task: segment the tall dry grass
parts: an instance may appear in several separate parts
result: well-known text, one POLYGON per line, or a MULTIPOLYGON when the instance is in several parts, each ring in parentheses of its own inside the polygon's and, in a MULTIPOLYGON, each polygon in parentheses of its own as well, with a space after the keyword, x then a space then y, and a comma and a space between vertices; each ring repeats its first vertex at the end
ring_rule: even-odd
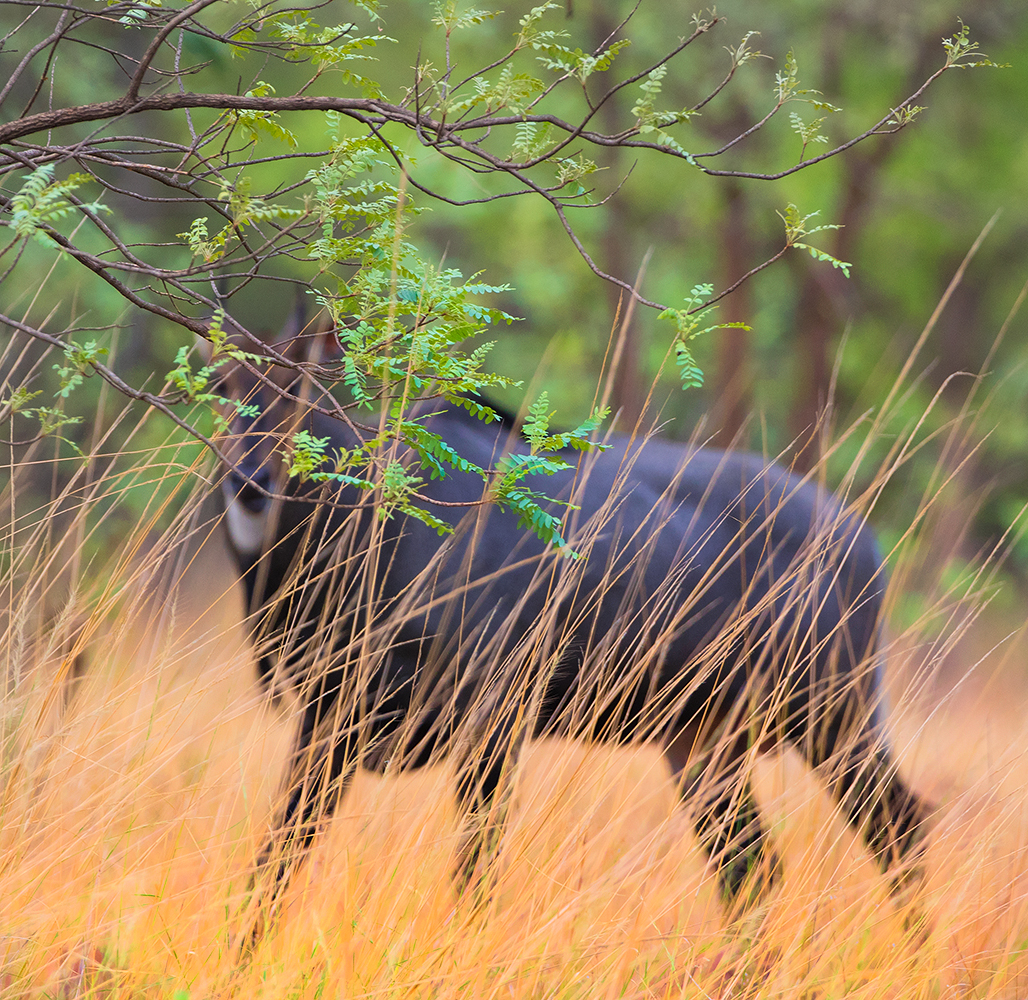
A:
POLYGON ((217 537, 204 544, 176 586, 156 603, 141 572, 113 615, 87 626, 91 663, 68 705, 63 688, 69 653, 20 661, 4 698, 4 795, 0 820, 1 991, 5 996, 641 996, 1021 996, 1028 983, 1022 945, 1028 933, 1024 727, 1012 705, 1025 697, 1010 677, 972 684, 940 706, 921 703, 899 716, 894 735, 904 769, 919 789, 943 798, 924 860, 925 879, 896 897, 795 752, 754 763, 755 793, 785 870, 779 882, 750 908, 726 908, 658 752, 648 747, 613 749, 543 740, 528 747, 519 766, 509 819, 496 857, 491 892, 457 894, 451 875, 462 836, 455 814, 452 771, 444 764, 409 775, 359 775, 333 822, 290 888, 283 912, 246 964, 238 960, 238 937, 249 869, 267 828, 291 736, 289 709, 274 711, 257 695, 231 572, 217 537))
MULTIPOLYGON (((4 507, 2 770, 0 809, 0 995, 14 996, 324 997, 1023 997, 1028 991, 1028 814, 1023 634, 986 605, 987 564, 976 588, 936 592, 921 620, 889 640, 893 743, 905 777, 939 804, 918 877, 894 893, 795 751, 753 760, 753 789, 783 868, 781 879, 747 905, 726 905, 658 751, 650 747, 604 748, 551 740, 528 745, 514 774, 509 813, 483 889, 458 892, 451 877, 464 840, 447 762, 410 774, 360 775, 288 890, 280 915, 244 962, 238 948, 253 862, 272 821, 295 720, 295 700, 276 709, 258 694, 243 629, 241 599, 220 535, 189 495, 208 469, 171 443, 133 464, 138 478, 167 486, 105 562, 86 562, 88 535, 125 485, 125 448, 111 454, 98 433, 90 457, 43 512, 18 487, 25 470, 9 465, 4 507), (60 513, 60 531, 39 514, 60 513)), ((915 512, 922 541, 949 512, 946 498, 960 459, 949 461, 915 512)), ((917 444, 916 427, 893 450, 861 500, 868 507, 917 444)), ((922 587, 931 557, 894 575, 895 601, 915 576, 922 587)), ((952 429, 953 455, 965 455, 974 419, 964 419, 952 429)))

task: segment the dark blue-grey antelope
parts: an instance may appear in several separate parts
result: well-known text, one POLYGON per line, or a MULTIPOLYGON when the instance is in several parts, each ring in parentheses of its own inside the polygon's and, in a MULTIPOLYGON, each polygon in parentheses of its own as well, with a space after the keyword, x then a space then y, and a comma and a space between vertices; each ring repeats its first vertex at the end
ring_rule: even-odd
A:
MULTIPOLYGON (((252 408, 232 411, 231 432, 222 438, 226 529, 245 587, 260 676, 273 689, 295 688, 300 719, 281 814, 260 861, 258 879, 276 896, 359 766, 414 768, 448 755, 455 758, 458 796, 481 833, 522 739, 549 734, 604 741, 653 741, 661 747, 727 891, 736 894, 751 866, 770 876, 773 866, 746 783, 746 755, 789 741, 816 770, 884 868, 911 857, 929 811, 899 777, 885 741, 879 640, 885 576, 872 531, 826 491, 755 455, 610 434, 603 453, 568 456, 572 468, 545 481, 549 493, 577 505, 565 515, 571 558, 544 544, 491 502, 481 476, 452 469, 421 487, 433 513, 455 528, 445 537, 411 516, 380 517, 373 499, 352 482, 286 481, 283 447, 300 429, 347 450, 375 430, 309 410, 310 384, 285 382, 285 397, 241 365, 223 368, 222 391, 252 408)), ((510 420, 485 425, 460 406, 436 400, 418 403, 419 418, 463 456, 484 470, 494 469, 516 439, 510 420)))

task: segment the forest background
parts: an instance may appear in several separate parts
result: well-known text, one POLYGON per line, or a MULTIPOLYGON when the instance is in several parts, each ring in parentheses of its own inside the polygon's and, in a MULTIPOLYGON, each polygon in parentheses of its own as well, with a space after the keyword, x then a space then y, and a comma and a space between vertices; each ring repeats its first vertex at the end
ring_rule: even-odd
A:
MULTIPOLYGON (((953 34, 965 16, 981 49, 1006 68, 947 74, 930 89, 917 120, 897 135, 875 137, 824 163, 773 182, 703 176, 643 150, 601 149, 588 183, 601 206, 574 211, 573 224, 600 268, 639 287, 649 299, 678 305, 695 283, 710 281, 718 292, 782 248, 782 213, 789 204, 841 228, 818 234, 819 246, 852 266, 849 276, 798 251, 749 280, 722 302, 717 320, 747 323, 752 329, 717 329, 694 346, 706 383, 683 393, 665 360, 671 329, 650 309, 634 309, 611 400, 622 428, 633 426, 657 377, 649 413, 660 413, 663 434, 754 448, 809 468, 824 441, 873 412, 890 390, 964 255, 994 214, 995 224, 941 313, 890 418, 889 433, 920 421, 924 445, 886 491, 873 516, 889 552, 908 527, 919 498, 938 477, 944 427, 960 412, 972 382, 986 364, 988 410, 964 448, 947 453, 952 508, 960 509, 961 530, 950 532, 953 575, 1009 533, 1028 498, 1028 468, 1022 460, 1028 423, 1023 320, 1015 319, 1001 344, 994 343, 1022 285, 1026 209, 1022 192, 1028 141, 1017 126, 1028 91, 1028 66, 1021 58, 1028 20, 1018 3, 995 2, 966 11, 960 2, 823 3, 797 0, 769 6, 741 1, 722 6, 717 40, 666 77, 663 96, 671 107, 684 105, 719 79, 729 58, 724 50, 753 30, 749 45, 764 55, 743 65, 720 101, 683 126, 696 146, 717 146, 765 114, 775 73, 794 52, 802 83, 842 110, 827 115, 821 130, 833 145, 859 132, 939 67, 942 38, 953 34)), ((615 320, 628 310, 623 289, 597 279, 574 249, 549 204, 530 195, 460 208, 418 196, 423 210, 406 234, 432 260, 510 287, 493 303, 522 321, 499 331, 489 365, 560 401, 557 419, 568 427, 587 415, 615 320)), ((184 331, 125 305, 111 288, 62 259, 55 274, 63 293, 49 322, 124 329, 117 334, 117 367, 131 384, 171 368, 184 331)), ((378 31, 397 39, 377 46, 368 67, 388 95, 410 85, 414 64, 440 41, 431 5, 398 1, 383 9, 378 31)), ((159 201, 120 205, 125 239, 165 243, 168 265, 187 263, 188 253, 174 234, 188 230, 196 213, 159 201)), ((120 70, 99 50, 82 46, 68 52, 78 62, 53 75, 53 105, 70 102, 58 89, 85 85, 74 101, 98 100, 121 85, 120 70)), ((670 19, 688 23, 687 7, 641 4, 631 20, 626 72, 662 55, 670 19)), ((795 161, 801 137, 781 119, 740 145, 731 168, 760 170, 795 161)), ((483 195, 484 184, 406 137, 417 181, 457 198, 483 195)), ((583 49, 599 45, 631 10, 628 4, 579 2, 567 6, 564 26, 583 49)), ((283 285, 235 297, 232 312, 255 331, 270 334, 286 322, 293 299, 283 285)), ((451 36, 456 67, 479 66, 482 46, 502 47, 523 12, 511 10, 451 36)), ((53 262, 52 252, 31 243, 2 291, 6 311, 19 310, 53 262)), ((80 446, 94 429, 99 389, 95 379, 68 401, 69 411, 89 419, 61 432, 80 446)), ((286 123, 303 150, 324 146, 324 116, 294 113, 286 123)), ((270 62, 261 73, 280 95, 291 93, 310 68, 270 62)), ((209 69, 228 91, 247 85, 233 59, 211 47, 209 69)), ((862 446, 859 426, 833 454, 827 479, 838 481, 862 446)), ((317 265, 278 261, 279 273, 317 285, 317 265)), ((872 478, 893 440, 877 432, 865 467, 872 478)), ((1028 544, 1017 542, 1005 570, 1020 579, 1028 566, 1028 544)), ((111 527, 147 501, 145 490, 125 495, 111 527)), ((158 128, 185 138, 185 116, 164 114, 158 128)), ((516 409, 524 390, 509 390, 500 401, 516 409)), ((21 8, 5 3, 2 17, 13 26, 21 8)), ((157 420, 149 431, 155 444, 169 430, 157 420)))

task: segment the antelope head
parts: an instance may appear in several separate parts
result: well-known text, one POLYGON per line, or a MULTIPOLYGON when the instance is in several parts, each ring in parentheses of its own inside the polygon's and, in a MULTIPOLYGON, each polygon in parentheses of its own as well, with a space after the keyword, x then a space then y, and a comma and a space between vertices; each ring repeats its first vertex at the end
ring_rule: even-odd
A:
MULTIPOLYGON (((310 385, 297 370, 283 365, 231 358, 217 369, 217 381, 213 390, 225 399, 219 406, 224 428, 217 441, 226 463, 221 481, 228 535, 239 558, 249 561, 259 556, 271 532, 274 498, 289 492, 286 458, 287 448, 295 432, 301 428, 307 411, 304 400, 310 397, 310 385)), ((305 323, 299 310, 274 341, 268 342, 266 356, 273 361, 273 352, 291 362, 321 362, 327 355, 326 347, 337 348, 338 342, 332 332, 316 322, 305 323)), ((231 345, 250 354, 266 353, 251 341, 237 336, 230 338, 231 345)), ((201 340, 199 349, 209 364, 214 359, 210 343, 201 340)))

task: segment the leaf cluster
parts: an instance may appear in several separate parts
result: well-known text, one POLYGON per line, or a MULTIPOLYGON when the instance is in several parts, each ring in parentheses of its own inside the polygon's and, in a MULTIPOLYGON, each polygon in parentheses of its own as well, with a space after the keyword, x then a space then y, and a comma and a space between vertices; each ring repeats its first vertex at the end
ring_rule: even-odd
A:
POLYGON ((31 238, 46 248, 57 248, 56 244, 45 228, 52 223, 80 213, 93 213, 110 212, 109 208, 100 201, 74 204, 70 197, 74 191, 93 180, 88 174, 73 172, 61 181, 54 181, 54 165, 48 163, 35 168, 24 179, 19 189, 10 199, 10 220, 6 223, 19 238, 31 238))

